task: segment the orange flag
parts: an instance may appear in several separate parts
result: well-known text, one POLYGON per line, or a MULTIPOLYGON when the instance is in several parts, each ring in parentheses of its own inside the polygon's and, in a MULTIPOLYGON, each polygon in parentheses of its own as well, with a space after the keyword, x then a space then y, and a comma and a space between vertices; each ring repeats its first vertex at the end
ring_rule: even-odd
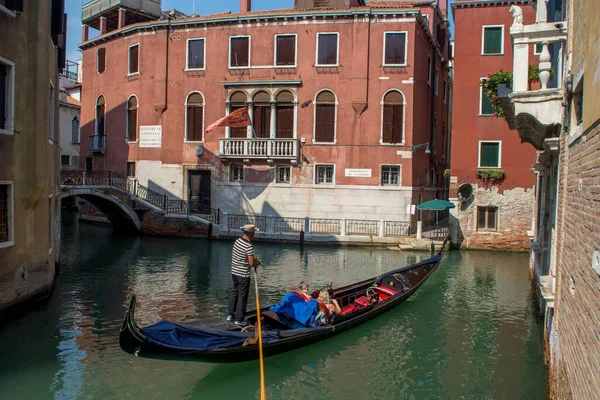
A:
POLYGON ((251 121, 248 112, 247 108, 244 107, 236 110, 224 117, 218 120, 209 126, 205 129, 205 133, 208 133, 214 130, 219 126, 242 127, 251 125, 251 121))

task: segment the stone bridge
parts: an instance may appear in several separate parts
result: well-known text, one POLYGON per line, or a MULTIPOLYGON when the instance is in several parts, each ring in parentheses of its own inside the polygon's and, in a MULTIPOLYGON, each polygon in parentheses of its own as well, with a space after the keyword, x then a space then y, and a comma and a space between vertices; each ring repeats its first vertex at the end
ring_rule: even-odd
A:
POLYGON ((193 228, 197 225, 209 235, 213 224, 219 224, 221 215, 220 210, 205 207, 192 209, 187 201, 170 199, 165 195, 139 184, 137 180, 121 176, 115 173, 107 171, 61 171, 61 199, 73 196, 85 199, 105 214, 111 223, 116 234, 138 234, 145 232, 152 234, 179 235, 185 226, 188 233, 193 234, 193 228), (151 218, 144 218, 148 215, 154 215, 155 220, 159 215, 164 226, 163 232, 152 223, 151 218))

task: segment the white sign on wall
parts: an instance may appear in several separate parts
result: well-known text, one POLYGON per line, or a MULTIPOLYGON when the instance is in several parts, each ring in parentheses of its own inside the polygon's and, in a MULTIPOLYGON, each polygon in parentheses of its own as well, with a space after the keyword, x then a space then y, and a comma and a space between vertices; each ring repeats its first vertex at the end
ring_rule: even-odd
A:
POLYGON ((372 170, 370 169, 345 169, 345 176, 348 177, 355 177, 368 178, 372 176, 372 170))
POLYGON ((162 126, 158 125, 155 126, 140 126, 140 134, 139 147, 154 148, 161 148, 162 126))

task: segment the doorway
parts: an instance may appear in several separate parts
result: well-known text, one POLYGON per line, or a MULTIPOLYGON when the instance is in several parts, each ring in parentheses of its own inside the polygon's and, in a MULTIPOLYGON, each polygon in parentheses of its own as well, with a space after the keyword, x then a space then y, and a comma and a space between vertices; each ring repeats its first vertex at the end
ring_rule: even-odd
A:
POLYGON ((190 207, 190 212, 195 213, 193 212, 200 213, 205 212, 207 208, 211 208, 211 171, 203 170, 188 170, 188 200, 190 207))

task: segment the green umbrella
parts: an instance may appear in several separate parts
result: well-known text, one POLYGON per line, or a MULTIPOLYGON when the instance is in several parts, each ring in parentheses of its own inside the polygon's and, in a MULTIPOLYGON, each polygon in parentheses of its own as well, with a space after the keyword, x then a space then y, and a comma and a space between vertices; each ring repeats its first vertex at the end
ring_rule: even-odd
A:
POLYGON ((455 206, 452 202, 445 200, 440 200, 437 199, 428 201, 422 203, 417 206, 417 209, 421 210, 442 211, 446 209, 455 208, 455 206))

